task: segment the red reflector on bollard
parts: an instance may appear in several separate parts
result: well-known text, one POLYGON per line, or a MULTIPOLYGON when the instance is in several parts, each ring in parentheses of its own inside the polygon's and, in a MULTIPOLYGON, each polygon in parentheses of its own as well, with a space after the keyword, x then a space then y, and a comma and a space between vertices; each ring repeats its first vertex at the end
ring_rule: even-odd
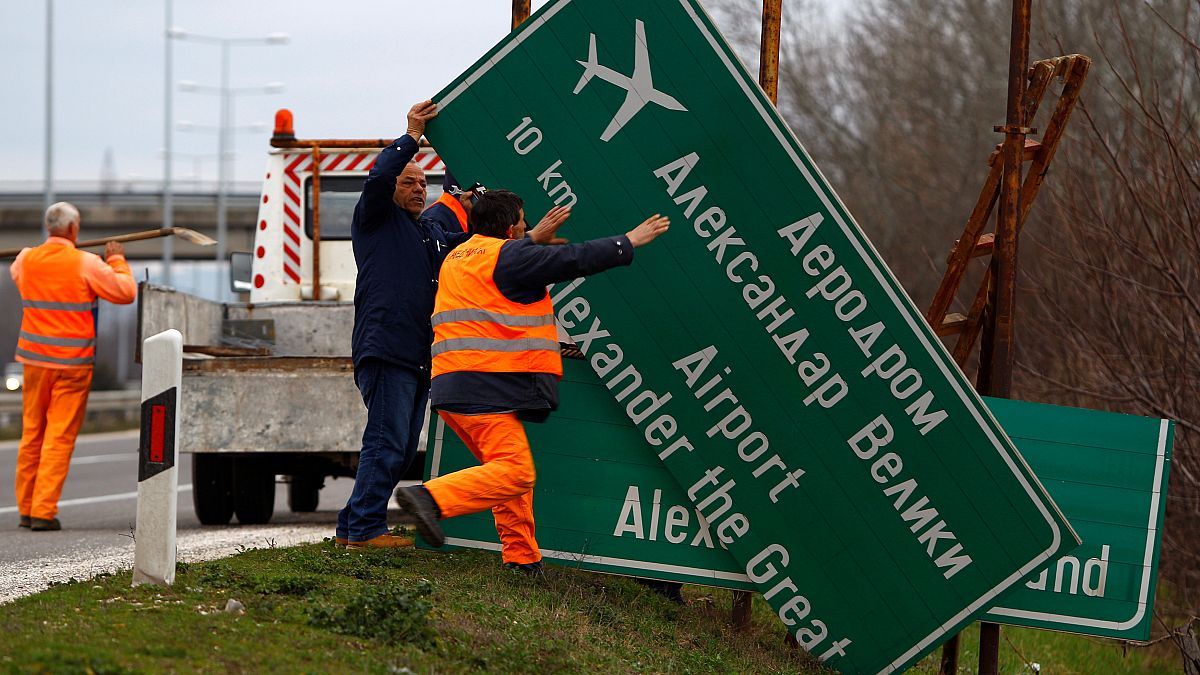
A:
POLYGON ((174 467, 176 462, 176 442, 177 386, 166 390, 142 401, 140 412, 140 430, 138 450, 139 456, 138 481, 141 482, 174 467))
POLYGON ((150 443, 149 462, 162 463, 164 459, 164 442, 166 409, 166 405, 153 405, 151 412, 151 426, 150 443))

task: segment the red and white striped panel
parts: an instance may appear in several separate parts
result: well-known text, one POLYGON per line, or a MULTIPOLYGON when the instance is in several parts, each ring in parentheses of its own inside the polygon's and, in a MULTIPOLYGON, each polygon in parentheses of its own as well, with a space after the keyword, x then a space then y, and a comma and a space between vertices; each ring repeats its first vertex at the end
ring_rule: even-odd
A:
MULTIPOLYGON (((301 197, 303 181, 312 171, 312 155, 308 153, 287 155, 284 160, 285 166, 283 188, 283 266, 285 277, 284 284, 289 280, 297 284, 301 283, 301 240, 303 229, 301 216, 303 209, 301 197)), ((321 156, 321 173, 336 172, 370 171, 379 153, 373 151, 328 154, 321 156)), ((420 152, 413 158, 426 171, 444 171, 444 164, 435 152, 420 152)))
POLYGON ((414 157, 414 161, 426 171, 440 172, 444 172, 445 166, 440 157, 435 152, 429 152, 423 151, 417 153, 414 157))

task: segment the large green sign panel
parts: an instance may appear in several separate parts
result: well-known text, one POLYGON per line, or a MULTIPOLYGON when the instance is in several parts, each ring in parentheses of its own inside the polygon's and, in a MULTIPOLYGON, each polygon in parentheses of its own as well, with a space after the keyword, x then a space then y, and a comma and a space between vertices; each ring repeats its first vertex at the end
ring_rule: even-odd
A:
POLYGON ((637 254, 634 266, 554 288, 556 312, 608 392, 638 427, 646 462, 660 462, 707 521, 712 539, 723 544, 802 646, 842 671, 890 671, 911 663, 982 612, 1004 589, 1079 543, 1070 527, 785 125, 694 1, 557 0, 548 4, 436 97, 442 112, 426 132, 456 175, 520 192, 534 215, 554 204, 573 204, 568 236, 583 239, 623 232, 653 212, 671 216, 673 231, 637 254))
POLYGON ((1150 635, 1162 527, 1173 438, 1173 424, 1166 420, 989 399, 989 406, 1082 538, 1082 545, 1069 555, 1059 558, 1002 595, 985 618, 998 622, 1132 640, 1147 640, 1150 635))
MULTIPOLYGON (((991 410, 1084 540, 1078 550, 1054 560, 1002 594, 985 618, 998 622, 1131 640, 1148 640, 1157 576, 1157 563, 1173 436, 1173 424, 1164 420, 1000 399, 985 399, 991 410)), ((737 589, 752 589, 744 570, 711 535, 711 530, 661 463, 647 461, 643 437, 589 367, 579 361, 567 361, 562 385, 563 405, 547 424, 527 425, 540 476, 534 500, 539 542, 547 559, 586 569, 737 589)), ((475 464, 475 459, 454 435, 438 421, 431 432, 429 471, 435 476, 475 464)), ((444 522, 451 546, 499 550, 492 517, 485 513, 444 522)))

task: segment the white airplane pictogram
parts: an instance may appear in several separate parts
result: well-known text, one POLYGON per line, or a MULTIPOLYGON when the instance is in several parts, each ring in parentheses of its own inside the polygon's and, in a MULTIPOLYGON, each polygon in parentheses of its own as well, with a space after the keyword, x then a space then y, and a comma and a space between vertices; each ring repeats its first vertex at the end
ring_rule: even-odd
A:
POLYGON ((627 90, 626 98, 599 139, 607 142, 648 103, 654 103, 669 110, 686 111, 687 109, 674 98, 664 92, 654 89, 652 79, 645 35, 644 23, 640 20, 635 21, 635 64, 632 76, 626 76, 598 63, 597 58, 596 35, 590 34, 589 53, 587 61, 576 61, 584 67, 584 71, 573 92, 577 95, 594 76, 627 90))

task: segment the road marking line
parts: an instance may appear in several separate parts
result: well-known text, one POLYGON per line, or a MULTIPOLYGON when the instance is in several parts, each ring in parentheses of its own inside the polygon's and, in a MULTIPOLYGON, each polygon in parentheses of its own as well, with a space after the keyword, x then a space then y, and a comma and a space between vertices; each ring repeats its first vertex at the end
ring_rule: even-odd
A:
POLYGON ((106 463, 120 461, 135 460, 139 457, 137 452, 127 452, 125 453, 120 453, 74 457, 71 460, 71 465, 80 465, 106 463))
MULTIPOLYGON (((82 434, 77 437, 76 447, 92 442, 132 439, 138 439, 140 435, 140 429, 133 429, 110 432, 102 432, 86 434, 82 434)), ((0 452, 16 452, 19 446, 20 440, 11 440, 7 441, 0 441, 0 452)))
MULTIPOLYGON (((136 499, 138 492, 131 492, 82 498, 63 500, 58 503, 59 507, 91 504, 130 499, 136 499)), ((17 506, 11 506, 9 507, 0 507, 0 515, 10 513, 15 513, 19 510, 17 506)), ((178 486, 178 492, 190 491, 193 487, 192 483, 178 486)))

